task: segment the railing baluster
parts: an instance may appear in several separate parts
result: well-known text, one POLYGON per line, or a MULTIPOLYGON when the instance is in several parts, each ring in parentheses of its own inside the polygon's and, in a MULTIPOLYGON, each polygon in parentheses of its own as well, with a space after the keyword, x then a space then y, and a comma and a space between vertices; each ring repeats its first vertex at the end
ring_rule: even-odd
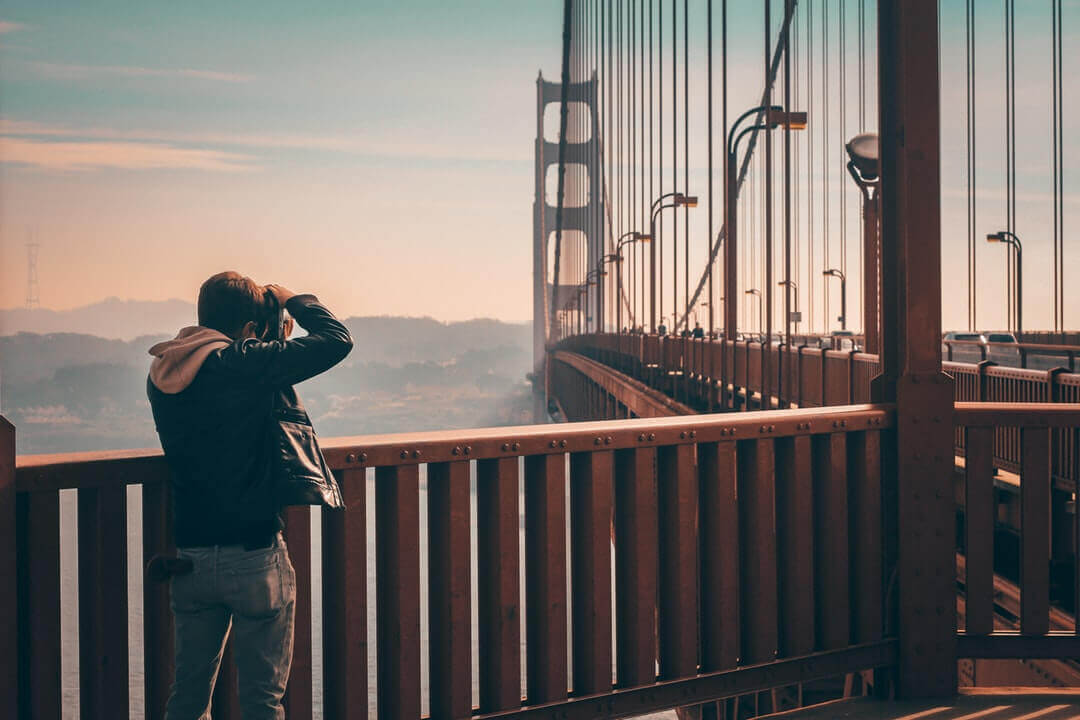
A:
POLYGON ((6 578, 6 586, 0 593, 0 617, 6 618, 0 625, 0 696, 8 699, 9 711, 17 710, 20 704, 18 679, 19 655, 19 605, 17 576, 19 560, 19 548, 16 504, 15 427, 5 418, 0 415, 0 525, 3 535, 0 541, 0 578, 6 578))
POLYGON ((852 558, 851 566, 854 577, 851 581, 853 610, 852 617, 852 642, 865 643, 880 640, 883 636, 883 554, 880 433, 876 430, 849 433, 847 441, 849 460, 849 503, 852 558))
MULTIPOLYGON (((145 715, 148 720, 163 720, 174 672, 174 641, 173 616, 170 606, 169 584, 145 582, 143 592, 144 698, 145 715)), ((163 477, 156 480, 149 479, 142 485, 142 513, 143 565, 156 554, 171 555, 174 551, 172 520, 172 495, 169 481, 163 477)))
POLYGON ((80 685, 80 717, 88 720, 120 718, 128 716, 127 549, 126 486, 120 482, 102 487, 83 488, 78 490, 78 538, 80 685))
POLYGON ((59 494, 53 490, 18 494, 16 500, 19 557, 18 580, 19 594, 18 598, 20 717, 24 720, 60 720, 63 695, 61 690, 60 549, 59 494))
POLYGON ((966 532, 965 551, 965 631, 969 634, 987 634, 993 631, 993 582, 994 506, 993 427, 968 427, 966 431, 965 449, 965 528, 966 532))
POLYGON ((780 622, 780 649, 783 656, 792 657, 812 653, 814 648, 814 594, 813 513, 806 510, 813 507, 813 478, 811 470, 811 438, 805 436, 779 439, 776 443, 776 484, 777 528, 781 567, 780 588, 782 607, 780 622))
POLYGON ((283 705, 290 720, 309 720, 312 716, 312 660, 311 593, 311 511, 309 506, 288 507, 285 513, 285 541, 296 576, 296 592, 293 648, 293 657, 283 705))
POLYGON ((778 647, 778 601, 775 523, 775 471, 773 445, 771 440, 752 440, 740 442, 737 450, 739 483, 738 487, 741 525, 740 550, 740 566, 742 574, 741 599, 742 638, 741 649, 741 664, 753 664, 774 660, 778 647))
POLYGON ((366 469, 354 469, 337 473, 346 506, 344 510, 322 509, 322 583, 323 705, 325 718, 340 718, 350 720, 363 720, 369 713, 368 680, 367 598, 366 469))
POLYGON ((573 690, 579 695, 610 691, 612 685, 611 584, 610 526, 612 520, 613 486, 613 460, 611 451, 575 452, 571 456, 571 540, 573 675, 573 690))
POLYGON ((659 636, 660 676, 667 679, 695 674, 697 663, 698 613, 698 488, 693 445, 681 444, 660 448, 658 452, 660 545, 659 636))
POLYGON ((1044 427, 1026 427, 1021 429, 1022 461, 1021 486, 1021 565, 1020 572, 1021 612, 1020 624, 1022 634, 1042 635, 1049 631, 1049 567, 1050 549, 1049 536, 1050 526, 1049 429, 1044 427))
POLYGON ((848 495, 846 445, 845 433, 832 433, 813 437, 815 542, 815 557, 817 636, 819 649, 828 650, 846 646, 850 639, 849 550, 848 495))
POLYGON ((739 532, 736 484, 737 471, 735 442, 705 443, 698 445, 699 479, 701 496, 700 515, 702 608, 701 619, 701 662, 703 671, 712 671, 735 667, 739 654, 739 609, 738 584, 739 532))
POLYGON ((418 465, 404 465, 376 468, 376 556, 378 713, 381 718, 420 718, 419 507, 418 465))
POLYGON ((456 718, 468 716, 472 709, 470 545, 470 465, 468 461, 431 464, 428 469, 429 642, 430 718, 456 718))
POLYGON ((565 454, 529 456, 525 461, 525 518, 527 618, 527 693, 529 705, 566 699, 568 682, 566 664, 567 653, 566 486, 565 454))
POLYGON ((478 463, 477 486, 478 606, 479 676, 480 710, 486 712, 517 707, 521 702, 520 650, 519 505, 518 458, 513 457, 483 460, 478 463))
POLYGON ((616 675, 619 687, 631 687, 653 682, 656 677, 656 611, 659 545, 658 538, 656 448, 636 448, 615 452, 615 552, 616 574, 616 639, 618 651, 616 675))

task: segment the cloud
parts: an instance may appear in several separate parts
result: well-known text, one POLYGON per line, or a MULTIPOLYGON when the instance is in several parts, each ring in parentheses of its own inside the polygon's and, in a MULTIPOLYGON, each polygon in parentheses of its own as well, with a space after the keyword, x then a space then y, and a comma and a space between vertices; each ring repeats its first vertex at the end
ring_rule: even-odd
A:
POLYGON ((159 143, 135 142, 47 142, 0 136, 0 162, 54 171, 68 172, 104 169, 144 170, 163 169, 186 169, 219 172, 241 172, 255 169, 248 156, 206 149, 181 148, 159 143))
POLYGON ((386 157, 448 161, 518 162, 524 159, 531 162, 531 147, 517 152, 503 146, 477 146, 470 142, 448 138, 444 141, 419 141, 399 137, 308 133, 175 131, 102 128, 77 128, 16 120, 0 116, 0 136, 50 137, 155 142, 250 148, 301 150, 331 152, 357 156, 386 157), (471 149, 467 154, 460 149, 465 146, 471 149))
POLYGON ((0 35, 1 35, 25 29, 25 25, 17 22, 0 20, 0 35))
POLYGON ((151 68, 136 66, 114 65, 103 66, 33 62, 29 64, 40 74, 50 78, 68 80, 79 80, 100 77, 141 78, 168 78, 187 79, 235 84, 247 83, 253 81, 253 76, 244 74, 207 70, 201 70, 185 68, 174 69, 151 68))

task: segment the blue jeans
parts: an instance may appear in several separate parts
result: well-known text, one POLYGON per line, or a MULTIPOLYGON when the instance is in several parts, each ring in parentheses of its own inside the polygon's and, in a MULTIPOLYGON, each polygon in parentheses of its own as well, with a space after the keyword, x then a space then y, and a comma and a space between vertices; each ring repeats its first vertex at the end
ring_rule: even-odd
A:
POLYGON ((237 668, 240 709, 244 720, 283 719, 285 714, 281 704, 291 664, 295 605, 295 574, 280 533, 270 547, 247 551, 240 546, 218 546, 178 549, 178 556, 191 559, 194 566, 192 573, 171 580, 171 602, 175 620, 175 675, 166 712, 167 720, 209 720, 211 698, 226 640, 232 627, 234 657, 237 668))

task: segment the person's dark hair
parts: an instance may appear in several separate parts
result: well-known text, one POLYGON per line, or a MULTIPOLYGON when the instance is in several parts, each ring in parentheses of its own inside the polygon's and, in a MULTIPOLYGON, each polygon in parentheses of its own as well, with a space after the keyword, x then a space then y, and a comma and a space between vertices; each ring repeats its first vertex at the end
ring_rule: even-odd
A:
POLYGON ((249 278, 232 271, 226 271, 215 275, 206 280, 200 288, 198 300, 198 322, 200 326, 215 329, 235 339, 248 321, 258 321, 260 307, 263 301, 263 288, 249 278))

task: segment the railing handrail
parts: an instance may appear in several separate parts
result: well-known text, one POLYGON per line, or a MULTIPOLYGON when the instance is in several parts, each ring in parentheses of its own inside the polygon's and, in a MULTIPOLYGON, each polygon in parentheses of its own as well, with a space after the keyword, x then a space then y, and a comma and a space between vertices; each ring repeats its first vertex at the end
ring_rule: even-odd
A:
MULTIPOLYGON (((810 435, 840 430, 881 429, 892 427, 894 406, 861 404, 788 410, 637 419, 480 428, 472 429, 326 438, 320 441, 329 466, 335 470, 369 467, 384 467, 561 453, 612 450, 749 439, 810 435)), ((16 460, 16 492, 35 492, 119 484, 139 484, 146 473, 165 470, 162 451, 149 449, 18 456, 16 460)))
POLYGON ((959 426, 976 427, 1006 426, 1011 427, 1080 427, 1080 403, 1019 403, 997 402, 955 402, 954 424, 959 426))

